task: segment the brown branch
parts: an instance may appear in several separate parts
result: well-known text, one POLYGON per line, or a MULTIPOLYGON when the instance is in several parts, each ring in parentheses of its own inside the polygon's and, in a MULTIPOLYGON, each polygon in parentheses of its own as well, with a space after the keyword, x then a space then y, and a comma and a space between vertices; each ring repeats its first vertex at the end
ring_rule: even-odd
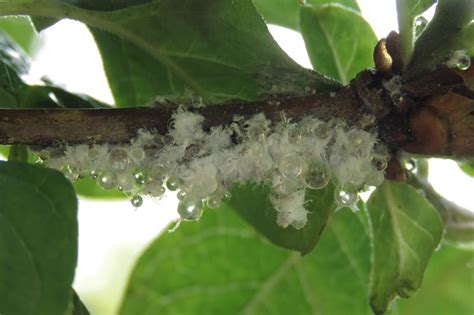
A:
MULTIPOLYGON (((153 130, 161 134, 166 134, 174 110, 173 106, 161 106, 154 108, 91 109, 0 109, 0 143, 5 144, 53 145, 62 142, 73 144, 84 143, 126 143, 136 136, 139 129, 153 130)), ((357 124, 366 112, 361 105, 360 99, 351 88, 343 88, 333 98, 330 94, 320 95, 312 95, 301 97, 285 97, 269 101, 251 102, 234 102, 212 106, 208 106, 192 110, 201 114, 205 117, 204 127, 208 129, 212 126, 230 124, 235 114, 247 118, 257 113, 264 113, 268 119, 275 121, 280 120, 282 111, 290 118, 299 118, 310 115, 326 120, 336 117, 353 124, 357 124)))
MULTIPOLYGON (((380 140, 394 150, 403 149, 413 153, 429 154, 435 156, 445 155, 455 157, 474 157, 474 103, 472 99, 455 93, 447 92, 462 85, 467 80, 454 77, 456 73, 442 75, 438 73, 433 75, 427 84, 412 82, 403 87, 405 98, 394 104, 390 95, 391 91, 386 90, 382 83, 385 77, 371 70, 362 71, 347 87, 342 88, 333 95, 327 94, 316 94, 299 97, 282 96, 273 98, 269 101, 245 102, 241 101, 215 105, 192 110, 203 115, 205 119, 204 126, 207 130, 212 126, 230 124, 235 114, 247 118, 257 113, 264 113, 271 121, 279 121, 283 112, 287 117, 297 120, 307 116, 314 116, 324 120, 339 119, 355 127, 369 129, 377 128, 380 140), (434 84, 432 79, 437 76, 443 79, 440 84, 434 84), (374 117, 374 121, 367 121, 369 116, 374 117)), ((127 143, 136 136, 139 129, 153 130, 166 135, 175 107, 169 106, 159 106, 155 108, 92 109, 0 109, 0 144, 22 144, 48 146, 64 143, 74 144, 85 143, 127 143)))

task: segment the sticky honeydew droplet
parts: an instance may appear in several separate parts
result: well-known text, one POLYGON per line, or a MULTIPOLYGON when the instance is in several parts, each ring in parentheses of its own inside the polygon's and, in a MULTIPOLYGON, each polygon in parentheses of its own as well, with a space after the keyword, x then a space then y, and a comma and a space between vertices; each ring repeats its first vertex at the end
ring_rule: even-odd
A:
POLYGON ((385 178, 384 176, 384 172, 382 171, 373 170, 366 176, 365 180, 365 184, 368 186, 374 186, 374 187, 378 186, 383 182, 385 178))
POLYGON ((309 167, 308 171, 305 175, 305 181, 308 188, 313 189, 320 189, 324 188, 328 184, 330 180, 330 176, 326 167, 323 165, 319 163, 314 163, 309 167))
POLYGON ((167 179, 166 184, 167 189, 171 191, 176 191, 179 187, 179 183, 177 179, 171 177, 167 179))
POLYGON ((184 200, 186 197, 187 196, 187 192, 185 190, 182 190, 178 191, 177 195, 177 199, 180 200, 184 200))
POLYGON ((336 189, 335 193, 335 197, 338 204, 342 207, 352 207, 357 202, 358 198, 358 191, 354 185, 350 184, 343 184, 345 185, 341 185, 336 189))
POLYGON ((129 154, 134 163, 138 164, 144 160, 145 156, 145 151, 140 147, 133 147, 129 152, 129 154))
POLYGON ((134 206, 136 208, 140 207, 143 203, 143 199, 142 197, 138 195, 134 195, 134 197, 133 195, 130 201, 133 207, 134 206))
POLYGON ((230 192, 228 191, 223 194, 223 199, 226 200, 230 200, 232 196, 230 192))
POLYGON ((460 70, 464 71, 469 69, 471 65, 471 61, 469 56, 465 54, 463 54, 459 56, 456 62, 456 68, 458 68, 460 70))
POLYGON ((98 182, 99 186, 105 189, 111 189, 115 187, 116 183, 116 176, 114 173, 107 171, 103 171, 98 178, 98 182))
POLYGON ((212 209, 218 208, 220 206, 221 202, 221 198, 217 196, 211 196, 207 198, 207 206, 212 209))
POLYGON ((180 201, 178 205, 178 213, 181 219, 189 221, 194 220, 199 220, 202 215, 203 210, 202 203, 201 201, 197 202, 194 202, 188 199, 183 199, 185 200, 180 201))
POLYGON ((107 157, 109 164, 112 168, 113 169, 117 171, 123 171, 129 166, 130 162, 130 158, 127 151, 121 148, 117 148, 110 151, 107 157))
POLYGON ((76 167, 69 164, 65 164, 61 169, 61 170, 66 178, 70 181, 73 182, 77 181, 79 177, 79 172, 77 168, 76 167))
POLYGON ((425 17, 421 16, 420 16, 415 19, 415 30, 416 36, 419 36, 423 31, 426 27, 428 23, 428 21, 425 17))
POLYGON ((405 161, 404 164, 405 169, 410 172, 416 172, 417 168, 417 163, 415 159, 409 159, 405 161))
POLYGON ((148 177, 145 171, 141 169, 135 169, 133 172, 133 176, 135 179, 135 183, 138 185, 142 185, 146 183, 148 179, 148 177))
POLYGON ((99 172, 96 170, 92 170, 89 172, 89 176, 93 179, 97 179, 99 175, 99 172))
POLYGON ((278 163, 278 168, 280 172, 284 177, 288 179, 292 179, 297 177, 301 174, 303 169, 304 163, 302 159, 299 155, 295 154, 288 154, 284 156, 283 156, 278 163))

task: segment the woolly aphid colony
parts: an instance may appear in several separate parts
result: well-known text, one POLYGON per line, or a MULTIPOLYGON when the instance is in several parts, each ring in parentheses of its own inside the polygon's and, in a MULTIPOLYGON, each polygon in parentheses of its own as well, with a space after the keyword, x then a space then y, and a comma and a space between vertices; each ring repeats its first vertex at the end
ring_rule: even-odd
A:
POLYGON ((81 177, 89 176, 97 180, 98 185, 105 189, 117 188, 130 196, 133 207, 140 207, 144 195, 159 198, 168 190, 177 192, 179 200, 178 213, 183 220, 198 219, 201 215, 203 207, 218 208, 222 199, 230 198, 229 191, 233 185, 251 182, 271 185, 272 191, 270 198, 277 213, 277 223, 284 228, 290 225, 298 229, 306 224, 308 211, 305 207, 305 189, 322 189, 332 180, 337 186, 335 198, 340 206, 355 207, 359 191, 369 186, 378 186, 384 179, 383 171, 387 163, 387 154, 385 148, 378 144, 374 133, 352 128, 339 121, 324 122, 314 117, 308 117, 296 123, 282 115, 281 121, 273 124, 262 114, 258 114, 246 121, 240 117, 235 117, 232 125, 213 127, 207 133, 202 127, 204 116, 181 109, 173 115, 173 121, 168 135, 162 136, 141 129, 129 145, 86 145, 66 146, 63 150, 49 148, 40 152, 38 162, 50 167, 62 170, 68 179, 74 181, 81 177))

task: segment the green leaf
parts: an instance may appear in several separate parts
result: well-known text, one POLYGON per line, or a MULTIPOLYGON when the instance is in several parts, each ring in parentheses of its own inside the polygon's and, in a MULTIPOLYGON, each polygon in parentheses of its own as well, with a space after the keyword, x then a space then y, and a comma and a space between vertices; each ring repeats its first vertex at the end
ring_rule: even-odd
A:
POLYGON ((139 260, 133 272, 119 314, 182 314, 329 314, 370 315, 370 310, 367 302, 368 280, 370 269, 370 242, 362 221, 366 219, 363 212, 355 213, 343 209, 332 216, 316 250, 303 257, 297 252, 284 250, 269 243, 244 222, 230 209, 223 208, 218 210, 206 211, 199 223, 185 222, 173 233, 163 235, 150 246, 139 260))
POLYGON ((90 314, 86 307, 80 299, 77 293, 73 289, 72 308, 72 315, 90 315, 90 314))
POLYGON ((27 149, 25 145, 11 145, 9 152, 8 159, 9 161, 16 162, 27 162, 28 160, 28 154, 27 149))
POLYGON ((283 26, 294 30, 299 31, 299 10, 302 5, 302 2, 310 4, 338 3, 351 8, 359 12, 360 10, 356 0, 309 0, 300 2, 297 0, 254 0, 255 4, 258 10, 262 15, 267 23, 283 26))
POLYGON ((291 226, 284 228, 277 225, 277 213, 270 200, 270 196, 271 188, 267 185, 245 184, 247 185, 236 185, 231 192, 231 198, 227 204, 238 213, 242 218, 273 243, 284 248, 300 251, 302 255, 309 253, 317 243, 330 215, 337 207, 334 198, 334 185, 328 185, 328 188, 317 190, 307 190, 305 196, 306 202, 305 207, 311 212, 308 216, 308 222, 302 229, 296 229, 291 226))
POLYGON ((0 31, 0 108, 55 108, 59 107, 76 108, 103 108, 108 106, 86 95, 78 94, 72 94, 48 81, 44 81, 44 86, 32 86, 27 84, 22 78, 28 74, 30 67, 30 60, 22 48, 17 45, 11 38, 0 31))
MULTIPOLYGON (((416 41, 411 62, 408 67, 405 76, 407 79, 411 79, 434 70, 438 65, 446 60, 451 55, 453 51, 463 48, 458 46, 463 37, 463 30, 468 27, 474 18, 474 1, 470 0, 439 0, 434 17, 421 34, 416 41)), ((470 49, 469 46, 464 48, 470 49)))
POLYGON ((98 185, 96 181, 91 178, 84 178, 78 180, 74 183, 74 187, 78 195, 90 198, 109 199, 123 199, 128 197, 122 192, 114 189, 109 190, 105 190, 98 185))
POLYGON ((474 270, 472 266, 474 255, 472 251, 465 251, 450 247, 444 246, 439 250, 435 252, 426 271, 421 289, 414 297, 408 300, 398 300, 389 315, 444 315, 448 314, 465 315, 469 315, 474 314, 474 303, 472 303, 472 294, 474 291, 474 270))
POLYGON ((38 16, 36 17, 32 17, 31 19, 34 26, 38 33, 45 29, 53 25, 59 21, 58 19, 45 17, 38 16))
MULTIPOLYGON (((154 46, 149 49, 138 47, 123 36, 92 29, 95 38, 104 60, 104 64, 115 99, 118 106, 135 106, 150 102, 154 96, 188 96, 199 95, 210 101, 221 101, 231 99, 255 99, 263 94, 273 92, 302 92, 301 87, 311 85, 326 90, 332 88, 330 83, 317 74, 301 68, 286 56, 274 41, 249 0, 243 0, 236 2, 227 0, 179 1, 161 1, 156 7, 156 16, 137 16, 132 26, 128 21, 126 26, 138 35, 145 34, 145 40, 154 46), (153 33, 143 30, 153 28, 153 33)), ((148 9, 144 6, 144 13, 148 14, 148 9)))
POLYGON ((466 50, 466 52, 470 57, 474 57, 474 22, 472 22, 462 29, 458 42, 456 44, 456 49, 461 49, 466 50))
POLYGON ((0 31, 4 32, 22 48, 25 52, 31 53, 32 46, 35 41, 38 37, 30 19, 28 16, 17 16, 13 17, 0 17, 0 31))
POLYGON ((8 157, 10 145, 0 145, 0 159, 1 157, 6 158, 8 157))
POLYGON ((474 161, 469 161, 465 162, 458 162, 458 164, 461 170, 468 175, 472 177, 474 177, 474 161))
POLYGON ((372 308, 376 314, 383 314, 387 309, 390 303, 397 295, 401 297, 410 297, 417 291, 420 286, 425 268, 433 252, 440 242, 443 231, 442 222, 435 208, 413 188, 407 184, 389 181, 385 181, 371 196, 367 204, 370 219, 373 231, 373 243, 370 300, 372 308))
MULTIPOLYGON (((23 81, 21 77, 28 73, 30 66, 29 58, 19 46, 8 37, 0 32, 0 108, 55 108, 59 107, 68 108, 103 108, 108 106, 86 95, 70 93, 48 81, 44 82, 45 86, 30 86, 23 81)), ((116 192, 111 192, 102 190, 94 183, 85 180, 75 184, 78 194, 90 197, 104 197, 123 198, 123 194, 116 192)), ((7 154, 0 149, 0 153, 7 154)))
POLYGON ((26 4, 9 1, 0 4, 1 14, 25 14, 76 19, 90 25, 102 55, 106 72, 118 106, 135 106, 150 102, 156 96, 198 94, 207 100, 216 101, 232 99, 255 99, 267 93, 304 93, 304 87, 311 86, 324 92, 340 87, 337 83, 299 66, 284 53, 270 35, 263 21, 250 0, 187 0, 181 1, 165 0, 152 2, 122 1, 119 10, 109 2, 93 1, 73 1, 69 4, 62 1, 35 1, 26 4))
POLYGON ((64 315, 71 297, 70 291, 77 259, 77 203, 72 185, 58 172, 20 163, 0 162, 0 313, 7 315, 64 315))
POLYGON ((372 52, 377 42, 377 39, 369 24, 365 21, 359 13, 349 7, 333 4, 311 6, 307 5, 301 8, 300 13, 300 27, 313 67, 324 74, 335 78, 346 85, 357 73, 366 68, 373 66, 372 56, 372 52))
MULTIPOLYGON (((108 106, 86 95, 70 93, 50 82, 45 81, 46 86, 29 86, 20 78, 28 73, 30 66, 29 58, 19 46, 8 37, 0 32, 0 74, 0 108, 55 108, 59 107, 68 108, 103 108, 108 106)), ((106 191, 99 188, 93 181, 81 180, 75 186, 78 194, 89 197, 100 198, 124 198, 123 194, 116 191, 106 191)), ((8 151, 3 152, 1 149, 0 152, 6 156, 8 151)), ((31 161, 32 155, 29 156, 31 161)))
POLYGON ((400 40, 400 47, 403 61, 405 65, 409 63, 413 52, 413 48, 415 36, 415 21, 416 17, 420 15, 430 7, 437 1, 435 0, 397 0, 398 24, 399 28, 400 40))

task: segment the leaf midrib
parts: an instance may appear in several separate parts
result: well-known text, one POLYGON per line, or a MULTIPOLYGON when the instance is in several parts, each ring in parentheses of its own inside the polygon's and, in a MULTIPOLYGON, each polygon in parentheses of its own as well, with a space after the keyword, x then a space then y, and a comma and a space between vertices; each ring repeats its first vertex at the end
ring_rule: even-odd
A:
POLYGON ((340 57, 336 48, 328 32, 321 22, 319 18, 316 20, 320 27, 326 40, 332 54, 336 68, 336 69, 338 73, 339 79, 344 85, 348 83, 347 81, 347 77, 343 69, 343 67, 341 63, 340 57))
POLYGON ((399 281, 400 277, 403 273, 403 269, 406 263, 407 258, 402 247, 403 244, 413 255, 413 257, 419 261, 419 258, 416 252, 411 247, 403 237, 401 233, 400 222, 398 221, 397 212, 404 212, 398 206, 394 199, 394 197, 389 185, 384 185, 384 192, 386 201, 390 214, 393 224, 393 231, 397 240, 397 248, 398 260, 397 269, 398 267, 397 281, 399 281))

